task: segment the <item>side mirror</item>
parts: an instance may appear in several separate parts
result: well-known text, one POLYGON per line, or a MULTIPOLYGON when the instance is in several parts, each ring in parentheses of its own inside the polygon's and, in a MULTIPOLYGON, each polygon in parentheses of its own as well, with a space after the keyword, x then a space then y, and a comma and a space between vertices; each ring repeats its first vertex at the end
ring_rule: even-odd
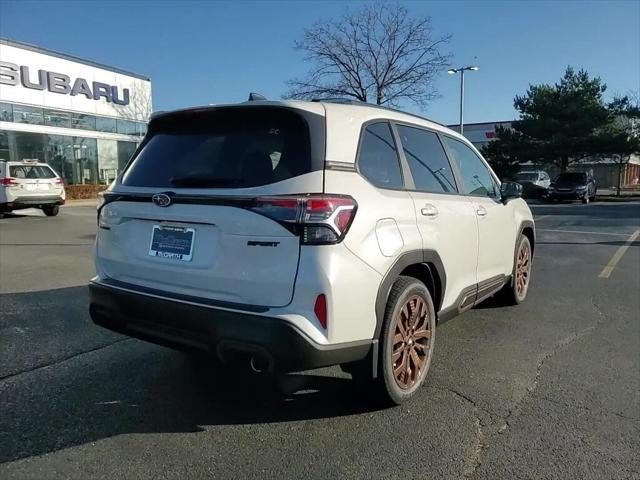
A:
POLYGON ((516 182, 506 181, 501 184, 500 191, 502 203, 508 203, 506 202, 512 199, 519 198, 522 196, 523 189, 522 185, 516 182))

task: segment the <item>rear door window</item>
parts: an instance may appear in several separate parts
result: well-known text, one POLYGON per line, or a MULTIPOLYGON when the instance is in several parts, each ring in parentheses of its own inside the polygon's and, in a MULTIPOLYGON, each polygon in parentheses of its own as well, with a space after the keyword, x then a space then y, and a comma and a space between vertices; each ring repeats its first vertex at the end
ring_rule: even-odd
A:
POLYGON ((425 130, 402 125, 397 126, 405 156, 409 165, 414 182, 416 190, 425 192, 440 193, 457 192, 454 175, 442 145, 436 133, 425 130))
POLYGON ((308 173, 314 170, 311 156, 309 127, 301 116, 289 110, 272 108, 236 108, 190 112, 182 112, 158 118, 151 126, 148 139, 124 173, 122 181, 124 185, 145 187, 192 188, 244 188, 270 184, 308 173))
POLYGON ((381 122, 369 125, 364 129, 358 160, 358 167, 361 174, 377 187, 386 188, 399 189, 403 188, 403 180, 397 151, 391 131, 390 126, 387 122, 381 122))

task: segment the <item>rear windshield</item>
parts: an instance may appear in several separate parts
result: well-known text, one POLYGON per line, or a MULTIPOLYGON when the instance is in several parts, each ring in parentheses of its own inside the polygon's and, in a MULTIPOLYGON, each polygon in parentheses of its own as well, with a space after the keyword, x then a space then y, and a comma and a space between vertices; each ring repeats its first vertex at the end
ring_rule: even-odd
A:
POLYGON ((10 177, 21 179, 46 179, 55 178, 56 174, 48 166, 38 165, 13 165, 9 167, 10 177))
POLYGON ((556 179, 556 181, 581 182, 586 181, 586 174, 584 173, 562 173, 556 179))
POLYGON ((152 122, 148 136, 142 148, 126 170, 121 181, 124 185, 145 187, 192 188, 236 188, 260 186, 273 183, 311 172, 312 166, 309 129, 304 119, 292 111, 274 108, 237 108, 192 112, 182 112, 159 118, 152 122))

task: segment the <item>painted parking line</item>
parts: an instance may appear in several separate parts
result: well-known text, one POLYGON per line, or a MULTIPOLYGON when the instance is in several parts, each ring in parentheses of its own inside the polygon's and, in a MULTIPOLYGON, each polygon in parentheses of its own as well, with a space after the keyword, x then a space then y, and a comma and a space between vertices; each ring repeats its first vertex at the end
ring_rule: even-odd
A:
POLYGON ((536 221, 536 222, 548 217, 552 215, 541 215, 543 216, 534 217, 534 221, 536 221))
POLYGON ((536 231, 562 233, 576 234, 595 235, 619 236, 625 236, 626 238, 627 234, 619 233, 602 232, 588 231, 565 230, 557 229, 545 229, 537 228, 536 231))
POLYGON ((624 245, 620 246, 613 256, 609 262, 604 268, 599 275, 599 278, 609 278, 615 267, 620 260, 628 249, 631 244, 640 236, 640 229, 637 229, 627 240, 624 245))

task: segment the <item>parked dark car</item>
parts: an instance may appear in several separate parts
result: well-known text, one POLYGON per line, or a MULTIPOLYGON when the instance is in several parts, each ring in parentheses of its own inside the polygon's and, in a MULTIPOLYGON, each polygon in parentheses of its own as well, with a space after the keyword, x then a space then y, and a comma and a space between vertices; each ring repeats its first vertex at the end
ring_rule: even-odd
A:
POLYGON ((555 178, 549 187, 547 200, 553 201, 574 200, 580 200, 585 204, 595 200, 597 188, 594 178, 589 174, 582 172, 567 172, 559 175, 555 178))

